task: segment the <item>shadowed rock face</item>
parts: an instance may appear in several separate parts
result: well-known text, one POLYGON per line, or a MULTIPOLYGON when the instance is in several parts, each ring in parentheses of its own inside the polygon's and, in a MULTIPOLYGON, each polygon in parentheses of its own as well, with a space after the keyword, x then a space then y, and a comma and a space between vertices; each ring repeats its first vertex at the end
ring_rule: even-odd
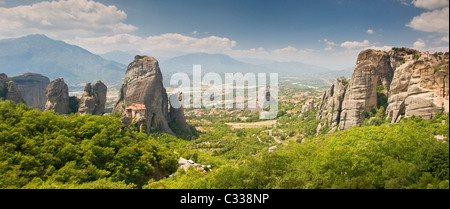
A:
POLYGON ((342 103, 344 99, 346 90, 345 83, 348 82, 345 78, 341 77, 343 78, 338 79, 332 84, 331 88, 325 91, 319 104, 318 111, 316 118, 318 120, 322 120, 327 119, 326 124, 327 123, 329 127, 335 127, 339 124, 340 120, 340 116, 342 109, 342 103))
POLYGON ((391 118, 393 123, 398 122, 404 117, 419 116, 426 119, 433 118, 437 110, 449 113, 449 55, 431 55, 428 53, 420 53, 415 50, 402 48, 402 50, 393 50, 386 52, 371 50, 364 50, 359 54, 356 67, 348 85, 346 89, 342 83, 336 82, 332 85, 330 89, 324 92, 322 99, 318 106, 318 113, 316 119, 322 120, 319 131, 326 123, 333 131, 338 124, 338 130, 342 130, 361 125, 365 119, 365 114, 377 108, 387 100, 386 109, 386 117, 391 118))
POLYGON ((107 92, 107 86, 103 83, 99 81, 93 86, 92 87, 91 83, 86 84, 83 95, 80 100, 79 109, 78 108, 78 113, 82 115, 88 114, 95 115, 100 115, 104 113, 105 109, 106 100, 107 92))
POLYGON ((7 81, 7 89, 6 98, 4 99, 12 101, 16 103, 25 103, 25 102, 21 94, 21 93, 14 82, 13 81, 9 81, 8 83, 7 81))
POLYGON ((179 105, 182 107, 178 108, 174 108, 172 104, 172 101, 179 102, 182 100, 183 94, 182 93, 178 94, 178 96, 175 94, 170 96, 172 97, 169 99, 170 103, 170 111, 169 113, 171 121, 175 122, 183 131, 190 134, 192 132, 189 126, 186 121, 186 119, 184 115, 184 110, 183 106, 179 105))
POLYGON ((162 82, 163 78, 159 66, 158 62, 154 57, 136 56, 134 61, 128 66, 125 78, 119 93, 119 99, 114 108, 114 112, 119 112, 126 116, 125 109, 134 103, 137 104, 144 104, 146 108, 145 112, 148 134, 152 130, 159 130, 168 134, 175 135, 168 125, 169 120, 168 109, 168 99, 167 94, 162 82))
POLYGON ((7 75, 2 73, 1 75, 0 73, 0 97, 2 97, 6 100, 12 101, 16 103, 25 103, 24 99, 23 99, 22 95, 17 86, 14 82, 9 79, 7 75))
POLYGON ((60 114, 70 114, 71 111, 69 107, 69 103, 70 101, 68 87, 67 85, 62 78, 57 78, 47 86, 46 93, 47 101, 45 106, 45 110, 52 110, 60 114))
POLYGON ((31 73, 28 73, 17 76, 11 78, 14 82, 22 95, 26 105, 43 110, 44 110, 46 102, 46 89, 50 82, 49 78, 39 74, 31 73))

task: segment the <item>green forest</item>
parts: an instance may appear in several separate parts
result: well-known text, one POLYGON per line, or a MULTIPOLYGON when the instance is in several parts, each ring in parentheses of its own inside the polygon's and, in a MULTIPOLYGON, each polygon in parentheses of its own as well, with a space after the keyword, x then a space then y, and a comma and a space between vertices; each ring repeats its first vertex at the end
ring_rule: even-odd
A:
POLYGON ((286 145, 275 143, 267 132, 267 128, 235 129, 211 117, 212 123, 198 123, 193 125, 195 138, 185 137, 177 137, 157 132, 147 134, 122 125, 118 116, 97 116, 72 114, 68 116, 60 115, 50 111, 45 112, 8 101, 0 101, 0 188, 45 189, 449 189, 449 116, 439 112, 431 121, 416 117, 403 119, 400 123, 392 124, 382 120, 372 123, 365 122, 363 126, 328 134, 322 133, 316 136, 315 129, 319 122, 315 118, 314 110, 301 114, 287 113, 294 105, 289 103, 280 106, 279 123, 272 131, 274 136, 283 141, 286 145), (211 170, 207 171, 192 166, 186 171, 177 165, 179 156, 203 165, 211 165, 211 170), (268 148, 275 145, 279 147, 270 153, 268 148))

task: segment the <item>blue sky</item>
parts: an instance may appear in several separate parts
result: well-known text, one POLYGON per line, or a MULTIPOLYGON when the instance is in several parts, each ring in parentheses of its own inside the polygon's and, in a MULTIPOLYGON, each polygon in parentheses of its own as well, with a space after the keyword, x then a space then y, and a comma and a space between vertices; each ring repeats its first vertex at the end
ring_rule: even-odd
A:
POLYGON ((18 0, 0 0, 0 38, 12 38, 34 33, 39 33, 77 45, 99 54, 115 50, 139 52, 156 57, 168 57, 197 52, 222 53, 238 58, 268 59, 279 61, 295 61, 318 65, 337 70, 354 66, 358 52, 366 48, 387 50, 393 46, 404 46, 425 51, 448 51, 449 38, 448 27, 448 0, 267 0, 130 0, 76 0, 56 1, 18 0))

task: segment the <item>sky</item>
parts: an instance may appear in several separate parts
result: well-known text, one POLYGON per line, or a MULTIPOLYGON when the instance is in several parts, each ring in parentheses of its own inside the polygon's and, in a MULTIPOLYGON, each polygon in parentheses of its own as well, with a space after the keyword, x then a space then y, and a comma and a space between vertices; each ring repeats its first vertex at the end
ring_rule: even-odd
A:
POLYGON ((43 34, 49 37, 82 47, 96 54, 101 54, 116 50, 135 53, 139 53, 158 58, 167 58, 192 53, 221 53, 235 58, 269 60, 284 62, 302 62, 337 70, 354 67, 359 52, 368 48, 387 51, 394 47, 407 47, 425 51, 449 51, 449 0, 169 0, 44 0, 0 0, 0 39, 15 38, 31 34, 43 34))

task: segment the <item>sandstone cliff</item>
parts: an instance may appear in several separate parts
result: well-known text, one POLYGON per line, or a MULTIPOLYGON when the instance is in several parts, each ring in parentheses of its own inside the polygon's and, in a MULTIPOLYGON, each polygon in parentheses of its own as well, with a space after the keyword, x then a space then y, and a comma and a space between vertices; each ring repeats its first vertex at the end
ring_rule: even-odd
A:
POLYGON ((1 75, 0 73, 0 97, 4 98, 6 100, 12 101, 16 103, 25 103, 21 93, 15 83, 8 78, 8 76, 2 73, 1 75))
POLYGON ((387 52, 377 51, 369 49, 361 52, 358 57, 357 64, 351 79, 342 104, 342 110, 340 117, 339 130, 342 130, 350 128, 356 125, 361 125, 364 120, 364 113, 369 112, 373 109, 377 109, 377 87, 381 86, 389 92, 389 86, 393 78, 394 70, 391 66, 390 57, 387 52))
POLYGON ((62 78, 58 78, 51 82, 46 89, 46 95, 47 101, 45 107, 45 111, 52 110, 56 112, 56 113, 63 114, 70 114, 71 112, 69 105, 70 100, 69 95, 68 87, 67 85, 62 78))
POLYGON ((107 86, 103 83, 99 81, 93 86, 92 87, 91 83, 86 84, 83 95, 82 96, 80 100, 78 111, 79 114, 83 115, 87 114, 96 115, 100 115, 104 113, 105 109, 106 100, 107 92, 107 86))
POLYGON ((340 121, 340 115, 342 111, 342 103, 344 99, 346 90, 348 84, 348 80, 346 80, 343 76, 335 81, 332 85, 329 90, 325 91, 322 97, 318 107, 318 112, 316 118, 318 120, 324 120, 324 125, 327 124, 331 128, 335 130, 340 121))
POLYGON ((398 122, 403 118, 415 115, 428 119, 433 117, 437 111, 449 112, 449 54, 438 54, 420 53, 419 51, 405 48, 395 48, 388 52, 372 50, 364 50, 359 54, 356 67, 347 87, 338 79, 323 95, 318 107, 317 119, 322 121, 317 129, 318 133, 326 124, 333 130, 337 126, 339 130, 349 129, 354 126, 361 126, 369 113, 382 107, 386 109, 386 117, 391 118, 393 122, 398 122))
POLYGON ((435 115, 436 111, 440 110, 446 113, 449 113, 449 93, 448 60, 442 59, 438 60, 433 56, 428 60, 425 56, 415 60, 409 60, 396 69, 394 79, 391 84, 391 89, 389 93, 388 108, 387 106, 386 115, 392 119, 392 122, 396 122, 400 121, 402 117, 410 117, 414 115, 422 117, 426 119, 430 119, 435 115))
POLYGON ((43 110, 44 110, 46 102, 46 89, 50 82, 49 78, 39 74, 31 73, 28 73, 17 76, 11 78, 17 86, 22 95, 26 105, 43 110))
POLYGON ((121 113, 125 116, 127 116, 126 108, 133 104, 140 104, 145 105, 145 115, 148 134, 152 130, 159 130, 168 134, 175 135, 173 131, 169 127, 168 123, 170 120, 168 112, 168 99, 167 94, 162 82, 163 80, 158 61, 155 58, 143 56, 136 56, 134 61, 130 63, 127 69, 124 81, 119 92, 119 99, 115 106, 113 111, 121 113))

